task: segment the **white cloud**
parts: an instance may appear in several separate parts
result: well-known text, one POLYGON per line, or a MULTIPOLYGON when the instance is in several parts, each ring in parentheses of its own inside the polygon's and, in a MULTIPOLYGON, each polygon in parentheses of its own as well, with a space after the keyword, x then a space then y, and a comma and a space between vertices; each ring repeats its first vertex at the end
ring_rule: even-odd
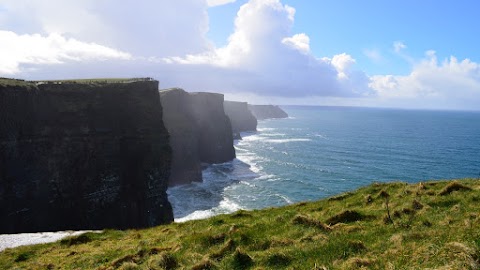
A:
POLYGON ((233 92, 253 92, 259 95, 273 95, 293 97, 318 96, 353 96, 362 95, 363 90, 367 89, 368 80, 364 74, 355 72, 352 66, 356 61, 349 55, 343 54, 335 56, 331 59, 327 58, 318 59, 311 54, 309 44, 311 39, 304 33, 292 35, 291 31, 294 21, 295 9, 283 4, 278 0, 251 0, 240 8, 235 21, 235 29, 233 34, 229 37, 228 44, 224 47, 199 54, 191 54, 184 57, 167 58, 165 62, 191 66, 190 69, 205 69, 210 66, 223 69, 223 74, 230 74, 226 77, 210 75, 208 89, 212 91, 233 92), (347 88, 346 85, 357 85, 355 89, 347 88))
MULTIPOLYGON (((235 29, 224 48, 213 48, 205 38, 208 27, 207 1, 187 0, 171 2, 148 0, 142 5, 130 0, 121 5, 115 4, 111 0, 95 1, 52 0, 44 5, 38 0, 31 0, 28 6, 12 0, 6 0, 11 11, 15 9, 6 24, 12 28, 12 20, 31 31, 40 26, 39 32, 59 31, 65 40, 92 42, 127 52, 133 56, 128 64, 116 61, 106 61, 90 66, 72 61, 86 58, 74 58, 72 53, 64 54, 62 49, 42 51, 34 54, 34 59, 17 54, 9 68, 18 74, 38 78, 44 76, 79 77, 128 76, 150 76, 160 79, 162 87, 180 86, 192 91, 209 91, 235 93, 248 92, 264 96, 302 97, 313 96, 362 96, 368 82, 364 74, 353 69, 354 59, 346 54, 320 59, 310 53, 310 38, 304 33, 294 35, 291 31, 295 17, 295 9, 276 0, 251 0, 241 7, 235 19, 235 29), (27 69, 30 65, 42 63, 41 56, 47 59, 44 63, 57 63, 69 61, 61 66, 45 66, 35 70, 27 69), (74 10, 89 20, 83 21, 75 14, 69 22, 63 15, 74 10), (24 12, 30 16, 21 16, 21 21, 15 19, 24 12), (52 9, 55 3, 64 10, 52 9)), ((34 44, 23 39, 25 51, 34 44)), ((43 34, 41 40, 49 38, 51 34, 43 34)))
POLYGON ((338 73, 338 75, 337 75, 339 79, 348 79, 348 75, 347 75, 356 61, 349 55, 345 53, 341 53, 343 54, 336 55, 331 59, 331 63, 336 69, 338 73))
MULTIPOLYGON (((91 77, 132 77, 149 76, 159 79, 162 87, 180 86, 192 91, 205 91, 222 92, 234 97, 248 97, 260 100, 315 104, 327 102, 376 106, 447 108, 478 108, 480 101, 480 77, 479 64, 467 59, 459 61, 454 57, 442 61, 438 60, 434 51, 429 51, 423 59, 417 60, 408 55, 405 43, 398 41, 393 43, 393 51, 412 65, 412 72, 406 76, 390 75, 369 77, 356 68, 357 63, 353 56, 345 53, 327 57, 316 57, 310 49, 311 40, 307 33, 292 33, 295 16, 295 9, 276 0, 250 0, 240 8, 235 19, 235 28, 225 47, 215 48, 206 37, 208 29, 208 9, 211 5, 226 3, 232 0, 205 1, 191 0, 168 1, 142 0, 141 4, 132 0, 124 0, 121 4, 113 0, 51 0, 47 1, 35 0, 24 1, 12 0, 0 0, 0 73, 27 79, 45 79, 91 77)), ((364 54, 374 61, 382 60, 382 55, 377 50, 364 50, 364 54)))
POLYGON ((394 49, 394 50, 396 53, 400 53, 403 50, 407 48, 407 47, 403 42, 399 41, 395 41, 393 45, 394 49))
POLYGON ((20 66, 25 64, 37 66, 44 65, 59 64, 71 61, 99 61, 111 59, 131 59, 131 55, 127 53, 93 43, 87 43, 81 42, 72 38, 68 39, 58 34, 51 34, 47 36, 42 36, 38 34, 30 35, 18 35, 13 32, 0 30, 0 67, 0 74, 6 74, 11 75, 20 72, 20 66))
POLYGON ((162 57, 198 53, 209 49, 211 45, 207 39, 208 25, 207 2, 196 0, 159 1, 155 0, 124 0, 120 2, 115 0, 47 0, 31 0, 27 1, 9 0, 0 0, 0 7, 6 10, 0 19, 0 29, 12 31, 19 34, 37 34, 48 35, 52 33, 56 33, 85 42, 92 42, 126 51, 136 56, 151 57, 151 56, 162 57))
POLYGON ((295 34, 294 36, 285 38, 282 41, 283 44, 290 46, 290 47, 299 51, 305 54, 310 53, 310 38, 304 33, 300 33, 302 34, 295 34))
POLYGON ((409 75, 405 76, 385 75, 387 76, 375 76, 371 77, 370 87, 376 91, 381 99, 392 104, 396 103, 402 106, 430 108, 471 109, 478 109, 478 104, 480 104, 480 64, 474 62, 468 59, 460 61, 453 56, 441 62, 439 62, 434 51, 427 51, 424 59, 415 65, 409 75))
POLYGON ((209 7, 211 7, 223 5, 235 2, 237 0, 207 0, 207 3, 209 7))

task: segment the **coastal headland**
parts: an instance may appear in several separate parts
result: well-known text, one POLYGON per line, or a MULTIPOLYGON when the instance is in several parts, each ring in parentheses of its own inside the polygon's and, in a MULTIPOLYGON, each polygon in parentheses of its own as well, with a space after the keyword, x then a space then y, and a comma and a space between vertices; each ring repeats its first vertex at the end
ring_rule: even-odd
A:
POLYGON ((173 213, 166 194, 168 187, 202 180, 201 175, 202 164, 222 163, 234 159, 233 134, 245 130, 243 123, 236 120, 246 118, 249 122, 248 130, 256 130, 256 121, 244 102, 240 110, 224 112, 233 103, 225 102, 222 94, 201 92, 189 93, 181 89, 159 90, 159 82, 151 78, 64 80, 60 81, 27 81, 2 78, 0 82, 0 218, 0 233, 35 232, 65 230, 91 230, 110 228, 122 229, 151 227, 173 221, 173 213))

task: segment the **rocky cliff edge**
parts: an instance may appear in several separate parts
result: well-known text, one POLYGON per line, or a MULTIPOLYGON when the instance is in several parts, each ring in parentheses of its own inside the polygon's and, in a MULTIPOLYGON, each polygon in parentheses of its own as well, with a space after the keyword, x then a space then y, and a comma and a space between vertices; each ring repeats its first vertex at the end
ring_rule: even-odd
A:
POLYGON ((159 100, 158 81, 147 80, 124 83, 77 83, 73 82, 18 85, 0 85, 0 221, 0 233, 31 232, 65 230, 148 227, 173 221, 173 214, 166 192, 171 160, 171 150, 168 140, 168 133, 162 122, 162 108, 159 100))

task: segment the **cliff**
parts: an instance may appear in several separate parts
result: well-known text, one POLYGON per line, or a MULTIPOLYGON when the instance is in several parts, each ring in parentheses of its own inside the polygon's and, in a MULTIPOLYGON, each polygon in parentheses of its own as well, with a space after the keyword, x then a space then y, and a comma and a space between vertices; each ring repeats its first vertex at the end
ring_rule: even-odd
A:
POLYGON ((199 151, 199 130, 194 117, 190 97, 188 93, 181 89, 175 88, 160 91, 160 98, 163 110, 163 120, 167 129, 170 134, 170 143, 172 150, 172 166, 169 181, 170 186, 186 184, 196 181, 198 182, 202 181, 201 166, 199 151))
POLYGON ((259 120, 269 119, 274 118, 287 118, 288 116, 289 115, 278 106, 272 105, 248 105, 249 110, 250 110, 255 117, 259 120))
POLYGON ((224 111, 223 104, 223 95, 214 93, 188 93, 181 89, 177 88, 160 90, 160 98, 164 112, 163 117, 166 127, 172 137, 170 142, 173 153, 172 170, 169 180, 169 185, 172 186, 190 183, 196 181, 202 181, 201 170, 201 163, 206 163, 210 164, 227 162, 235 158, 231 126, 230 122, 224 111))
POLYGON ((215 163, 223 163, 231 160, 235 158, 235 151, 233 145, 233 141, 231 124, 229 119, 226 115, 223 107, 224 99, 223 94, 200 92, 190 93, 190 97, 192 108, 194 118, 199 129, 199 153, 201 162, 212 164, 215 163))
POLYGON ((235 134, 239 134, 240 132, 251 131, 256 131, 257 124, 257 120, 250 110, 248 108, 248 103, 244 102, 224 101, 224 107, 225 113, 229 118, 231 122, 232 128, 232 132, 235 134))
POLYGON ((171 150, 168 141, 168 134, 162 122, 162 109, 159 98, 157 81, 134 81, 127 83, 80 83, 72 82, 18 85, 0 85, 0 221, 0 233, 5 233, 89 229, 146 227, 173 221, 172 209, 166 195, 167 181, 170 172, 171 150))

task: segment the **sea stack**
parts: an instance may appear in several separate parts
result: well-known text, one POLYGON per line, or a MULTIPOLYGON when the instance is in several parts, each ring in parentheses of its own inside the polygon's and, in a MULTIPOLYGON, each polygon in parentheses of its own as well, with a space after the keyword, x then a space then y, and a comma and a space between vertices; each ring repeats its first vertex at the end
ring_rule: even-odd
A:
POLYGON ((74 81, 36 83, 19 81, 0 85, 0 208, 0 233, 34 232, 47 231, 115 228, 119 229, 148 227, 173 221, 173 214, 166 192, 172 157, 168 133, 162 121, 162 111, 158 91, 158 82, 150 79, 138 79, 118 82, 74 81))

